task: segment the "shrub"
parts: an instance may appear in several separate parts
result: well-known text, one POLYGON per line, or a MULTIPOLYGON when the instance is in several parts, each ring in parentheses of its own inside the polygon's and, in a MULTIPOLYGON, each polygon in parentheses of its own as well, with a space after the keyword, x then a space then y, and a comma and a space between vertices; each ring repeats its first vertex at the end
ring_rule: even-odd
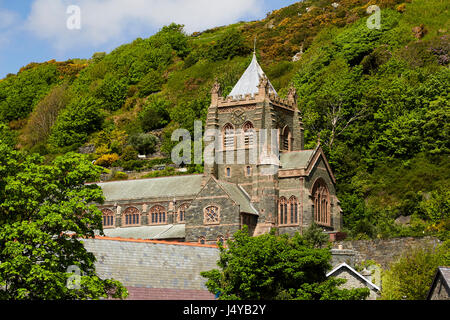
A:
POLYGON ((139 90, 139 95, 140 97, 144 97, 157 92, 161 91, 163 83, 164 83, 164 79, 160 73, 152 69, 143 77, 143 79, 139 82, 138 86, 139 90))
POLYGON ((128 179, 128 175, 126 173, 118 171, 116 171, 113 176, 111 180, 126 180, 128 179))
POLYGON ((162 98, 158 97, 154 97, 147 102, 144 106, 143 109, 139 115, 139 120, 144 131, 149 131, 157 129, 162 128, 167 125, 170 120, 168 109, 170 108, 170 103, 162 98))
POLYGON ((154 153, 156 149, 156 145, 158 140, 154 135, 150 134, 141 133, 139 134, 131 135, 129 139, 130 144, 141 154, 147 155, 148 154, 154 153))
POLYGON ((129 145, 125 147, 122 154, 121 159, 125 161, 136 160, 138 156, 138 152, 130 145, 129 145))
POLYGON ((116 154, 107 154, 103 155, 95 161, 95 165, 98 165, 104 167, 110 167, 112 163, 113 163, 119 159, 119 156, 116 154))

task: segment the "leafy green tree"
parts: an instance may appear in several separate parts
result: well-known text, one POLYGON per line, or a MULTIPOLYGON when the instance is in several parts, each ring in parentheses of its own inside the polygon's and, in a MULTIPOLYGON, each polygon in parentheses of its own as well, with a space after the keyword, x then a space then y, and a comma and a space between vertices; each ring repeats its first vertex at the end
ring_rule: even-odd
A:
POLYGON ((161 97, 152 97, 144 106, 142 110, 139 115, 139 119, 141 123, 142 129, 147 132, 152 130, 161 128, 167 125, 170 119, 169 111, 168 110, 170 107, 170 102, 161 97))
POLYGON ((450 265, 450 257, 449 253, 450 247, 450 243, 448 241, 436 248, 430 246, 422 248, 414 248, 407 251, 395 262, 391 264, 388 270, 384 271, 382 277, 382 287, 381 298, 389 300, 425 300, 432 282, 437 267, 450 265))
POLYGON ((164 80, 161 74, 155 70, 151 69, 142 79, 139 83, 138 85, 139 91, 139 96, 144 97, 157 92, 161 91, 164 80))
POLYGON ((16 133, 11 130, 10 129, 8 125, 3 123, 0 123, 0 143, 3 143, 11 147, 14 147, 16 143, 16 133))
POLYGON ((158 141, 156 137, 154 135, 150 134, 141 133, 139 134, 132 135, 128 138, 130 143, 134 148, 136 150, 141 154, 147 155, 152 153, 155 152, 156 145, 158 141))
POLYGON ((240 30, 235 29, 231 29, 220 36, 217 40, 209 49, 207 54, 207 58, 212 61, 218 61, 232 58, 236 56, 242 56, 248 54, 250 51, 249 47, 245 45, 245 41, 240 30))
POLYGON ((308 227, 303 235, 303 237, 307 242, 310 246, 314 247, 319 248, 326 244, 327 243, 329 238, 327 234, 323 233, 322 227, 321 229, 316 223, 312 223, 310 227, 308 227))
POLYGON ((234 239, 227 241, 228 249, 219 244, 220 256, 218 263, 220 270, 216 269, 200 273, 207 279, 206 285, 209 291, 215 294, 219 294, 219 299, 225 300, 230 299, 256 300, 297 299, 311 299, 315 300, 324 299, 334 300, 339 299, 365 299, 369 293, 368 289, 341 289, 337 287, 346 280, 325 277, 326 273, 330 268, 331 251, 327 248, 323 249, 314 248, 297 233, 292 239, 286 235, 278 236, 274 232, 255 237, 250 236, 246 227, 234 234, 234 239))
POLYGON ((51 299, 96 299, 109 297, 124 298, 127 294, 126 289, 118 282, 112 279, 100 279, 95 271, 95 256, 84 248, 82 239, 95 237, 95 230, 102 232, 102 216, 100 210, 92 203, 102 203, 104 199, 101 189, 95 185, 87 185, 86 182, 98 179, 101 169, 93 165, 85 158, 79 154, 69 153, 64 156, 56 158, 51 164, 43 165, 43 158, 37 155, 26 155, 12 149, 2 143, 0 149, 0 299, 36 300, 51 299), (74 268, 78 268, 81 276, 78 283, 71 282, 74 268))
POLYGON ((54 126, 53 125, 49 143, 55 147, 64 147, 83 144, 87 139, 90 133, 92 133, 100 129, 103 122, 103 115, 101 111, 100 102, 94 98, 90 97, 79 97, 71 101, 71 102, 59 115, 54 126))

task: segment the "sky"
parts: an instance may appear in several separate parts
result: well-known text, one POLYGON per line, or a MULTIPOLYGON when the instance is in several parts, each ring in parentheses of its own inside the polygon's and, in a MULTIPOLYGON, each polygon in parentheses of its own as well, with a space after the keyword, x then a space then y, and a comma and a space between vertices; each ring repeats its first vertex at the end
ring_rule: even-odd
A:
POLYGON ((128 43, 139 37, 146 38, 154 34, 163 26, 173 22, 185 25, 185 32, 190 33, 242 21, 251 21, 265 18, 267 12, 293 4, 299 0, 13 0, 0 0, 0 79, 5 77, 8 73, 17 73, 20 68, 31 62, 42 62, 54 59, 64 61, 73 58, 90 58, 94 52, 109 52, 122 44, 128 43))

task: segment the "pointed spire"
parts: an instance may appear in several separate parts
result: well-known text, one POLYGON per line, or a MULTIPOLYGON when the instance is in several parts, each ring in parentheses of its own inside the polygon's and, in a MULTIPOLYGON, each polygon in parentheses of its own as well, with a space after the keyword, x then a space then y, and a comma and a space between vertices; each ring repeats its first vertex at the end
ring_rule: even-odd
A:
MULTIPOLYGON (((247 94, 256 95, 259 91, 260 78, 267 78, 267 77, 257 61, 256 53, 254 51, 252 60, 250 64, 234 87, 229 95, 236 98, 240 96, 244 96, 247 94)), ((268 79, 268 92, 278 95, 276 91, 268 79)))

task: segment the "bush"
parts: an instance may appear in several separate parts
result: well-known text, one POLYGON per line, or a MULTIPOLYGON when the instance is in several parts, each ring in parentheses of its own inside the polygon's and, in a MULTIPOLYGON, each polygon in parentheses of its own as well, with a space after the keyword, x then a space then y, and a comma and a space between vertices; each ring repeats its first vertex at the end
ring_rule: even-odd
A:
POLYGON ((141 133, 139 134, 131 135, 129 139, 129 143, 141 154, 145 155, 154 153, 156 149, 156 145, 158 140, 154 135, 150 134, 141 133))
POLYGON ((161 91, 162 87, 164 83, 164 79, 160 73, 152 69, 143 77, 143 79, 138 83, 139 95, 140 97, 144 97, 157 92, 161 91))
POLYGON ((121 159, 125 161, 136 160, 138 157, 138 153, 131 145, 125 147, 121 156, 121 159))
POLYGON ((435 273, 438 266, 450 266, 449 241, 436 248, 429 247, 421 248, 413 248, 403 254, 399 260, 391 264, 389 270, 384 271, 382 278, 382 287, 381 298, 389 300, 425 300, 435 273))
POLYGON ((116 171, 111 179, 112 180, 126 180, 128 179, 128 175, 125 173, 124 172, 116 171))
POLYGON ((157 129, 162 128, 167 125, 170 120, 168 109, 170 108, 170 103, 162 98, 158 97, 153 97, 144 105, 143 109, 139 115, 139 120, 141 123, 142 129, 147 132, 153 130, 157 129))
POLYGON ((82 97, 79 97, 71 101, 71 102, 59 115, 55 124, 52 128, 49 142, 52 146, 59 147, 66 147, 76 144, 81 145, 85 143, 90 133, 92 133, 100 129, 103 122, 103 115, 101 111, 101 105, 99 101, 91 97, 86 98, 82 97))
POLYGON ((208 52, 208 58, 212 61, 218 61, 232 58, 236 56, 243 56, 252 51, 245 45, 245 41, 240 31, 236 29, 233 29, 220 36, 216 43, 211 46, 208 52))
POLYGON ((120 157, 116 154, 107 154, 103 155, 95 161, 95 165, 98 165, 104 167, 111 167, 112 163, 116 162, 119 158, 120 157))

